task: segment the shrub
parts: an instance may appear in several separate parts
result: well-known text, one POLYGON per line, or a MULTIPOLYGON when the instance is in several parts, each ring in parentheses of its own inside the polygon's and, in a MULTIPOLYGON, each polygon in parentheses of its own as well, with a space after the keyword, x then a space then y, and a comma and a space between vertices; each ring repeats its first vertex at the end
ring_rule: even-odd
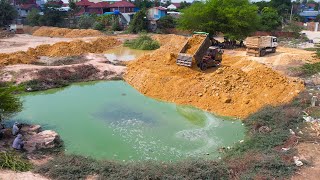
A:
MULTIPOLYGON (((301 76, 310 76, 320 72, 320 63, 319 62, 311 64, 307 63, 298 68, 295 69, 295 71, 299 71, 301 74, 301 76)), ((320 52, 318 49, 316 55, 320 57, 320 52)))
POLYGON ((27 171, 31 169, 32 167, 30 163, 29 163, 19 155, 15 153, 11 152, 0 152, 0 169, 9 169, 15 171, 27 171))
POLYGON ((103 24, 99 22, 95 22, 93 25, 93 29, 102 31, 102 30, 106 29, 105 28, 104 24, 103 24))
POLYGON ((169 16, 165 16, 161 18, 157 21, 157 28, 161 30, 159 31, 166 33, 168 29, 173 28, 177 27, 176 26, 176 22, 175 19, 171 16, 167 15, 169 16))
POLYGON ((81 29, 88 29, 93 27, 95 20, 95 18, 89 15, 81 15, 78 20, 77 23, 77 27, 81 29))
POLYGON ((130 22, 128 30, 131 33, 139 33, 145 31, 147 31, 148 27, 147 15, 146 10, 141 10, 137 12, 134 16, 132 21, 130 22))
POLYGON ((129 47, 133 49, 148 50, 154 50, 159 48, 160 46, 159 42, 154 40, 149 36, 145 35, 140 35, 138 38, 133 40, 129 40, 125 41, 124 46, 129 47))

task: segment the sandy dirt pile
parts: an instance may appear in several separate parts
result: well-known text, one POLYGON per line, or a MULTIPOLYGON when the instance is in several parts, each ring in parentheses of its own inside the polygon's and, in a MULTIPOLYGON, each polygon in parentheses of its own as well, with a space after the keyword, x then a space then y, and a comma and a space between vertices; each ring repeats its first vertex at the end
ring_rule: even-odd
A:
POLYGON ((82 37, 101 36, 104 34, 99 31, 90 29, 70 29, 66 28, 48 27, 42 27, 38 29, 32 34, 35 36, 39 36, 58 37, 62 37, 71 38, 82 37))
POLYGON ((89 53, 101 53, 110 48, 112 48, 121 44, 122 43, 115 38, 111 37, 101 37, 91 42, 87 42, 79 40, 68 42, 59 42, 52 45, 47 45, 49 44, 37 46, 36 48, 29 48, 27 52, 22 51, 11 53, 6 54, 4 53, 0 53, 0 65, 21 64, 21 63, 26 64, 31 63, 37 60, 41 56, 57 57, 66 56, 72 56, 84 54, 89 53))
POLYGON ((196 53, 197 49, 198 49, 205 38, 204 36, 196 35, 194 37, 189 39, 188 41, 188 45, 186 51, 187 54, 192 54, 196 53))
MULTIPOLYGON (((197 67, 189 68, 176 65, 176 58, 178 52, 182 47, 187 38, 180 36, 170 35, 169 37, 163 36, 166 40, 161 48, 150 55, 146 55, 128 64, 127 72, 124 79, 144 94, 155 98, 180 104, 188 104, 215 113, 219 115, 232 116, 243 118, 256 111, 266 105, 278 105, 292 100, 305 86, 298 80, 292 79, 288 79, 264 65, 241 58, 224 55, 222 66, 217 69, 213 68, 202 73, 197 67)), ((161 35, 153 38, 161 39, 161 35)))

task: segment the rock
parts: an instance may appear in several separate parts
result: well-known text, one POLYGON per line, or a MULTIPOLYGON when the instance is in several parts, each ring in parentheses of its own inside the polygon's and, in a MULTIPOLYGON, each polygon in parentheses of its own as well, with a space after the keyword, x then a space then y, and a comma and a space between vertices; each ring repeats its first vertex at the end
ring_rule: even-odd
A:
POLYGON ((224 103, 231 103, 232 99, 230 98, 226 98, 225 100, 224 98, 224 103))
POLYGON ((32 151, 44 149, 49 149, 59 147, 61 142, 60 139, 59 135, 54 131, 50 130, 46 130, 31 136, 30 137, 25 139, 26 141, 26 148, 29 152, 32 151))
POLYGON ((198 93, 198 96, 201 97, 204 95, 202 93, 198 93))

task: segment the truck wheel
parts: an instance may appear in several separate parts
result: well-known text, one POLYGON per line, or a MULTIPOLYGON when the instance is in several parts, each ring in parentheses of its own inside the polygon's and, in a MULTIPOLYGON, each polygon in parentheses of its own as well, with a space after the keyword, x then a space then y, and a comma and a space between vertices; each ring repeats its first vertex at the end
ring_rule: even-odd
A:
POLYGON ((266 54, 265 50, 261 50, 260 53, 260 57, 266 56, 264 55, 266 54))
POLYGON ((272 53, 276 53, 276 48, 272 48, 272 53))
POLYGON ((201 64, 200 70, 201 69, 203 71, 207 70, 207 66, 205 63, 201 64))

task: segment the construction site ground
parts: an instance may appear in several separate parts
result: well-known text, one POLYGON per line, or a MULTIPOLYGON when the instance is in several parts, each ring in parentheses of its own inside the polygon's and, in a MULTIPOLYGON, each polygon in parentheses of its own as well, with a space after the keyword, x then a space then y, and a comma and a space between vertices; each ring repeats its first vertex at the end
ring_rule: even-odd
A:
MULTIPOLYGON (((222 65, 217 68, 213 68, 203 72, 196 67, 189 68, 176 65, 176 59, 177 55, 187 38, 183 36, 171 35, 155 35, 152 37, 161 43, 161 48, 153 52, 128 63, 126 70, 123 66, 116 67, 105 63, 106 59, 102 56, 100 51, 98 54, 85 52, 80 54, 85 56, 88 60, 80 64, 92 64, 101 70, 110 70, 119 73, 125 72, 125 80, 140 92, 150 97, 179 104, 191 105, 211 112, 223 116, 231 116, 240 118, 244 118, 267 105, 278 105, 286 103, 290 101, 300 92, 304 90, 303 81, 297 78, 289 77, 290 73, 290 68, 299 66, 305 63, 319 62, 320 60, 315 58, 313 52, 289 48, 278 48, 277 53, 268 55, 264 57, 252 57, 246 55, 245 49, 225 50, 223 57, 222 65)), ((11 53, 19 51, 26 51, 30 48, 35 48, 40 45, 74 41, 79 39, 74 38, 35 36, 22 34, 0 40, 0 53, 11 53)), ((45 66, 21 64, 2 67, 0 75, 1 80, 5 81, 14 80, 18 82, 23 82, 37 77, 31 74, 45 66), (8 75, 5 72, 15 72, 8 75)), ((307 149, 319 149, 319 147, 309 143, 298 145, 299 153, 314 156, 320 155, 311 152, 307 152, 307 149)), ((137 35, 118 35, 113 37, 122 42, 127 39, 131 39, 137 37, 137 35)), ((78 38, 86 42, 90 42, 97 37, 78 38)), ((71 65, 52 67, 50 68, 73 67, 78 65, 71 65)), ((308 174, 308 167, 306 169, 300 172, 308 174)), ((314 165, 319 169, 319 162, 314 165)), ((109 49, 114 46, 108 46, 109 49)))

